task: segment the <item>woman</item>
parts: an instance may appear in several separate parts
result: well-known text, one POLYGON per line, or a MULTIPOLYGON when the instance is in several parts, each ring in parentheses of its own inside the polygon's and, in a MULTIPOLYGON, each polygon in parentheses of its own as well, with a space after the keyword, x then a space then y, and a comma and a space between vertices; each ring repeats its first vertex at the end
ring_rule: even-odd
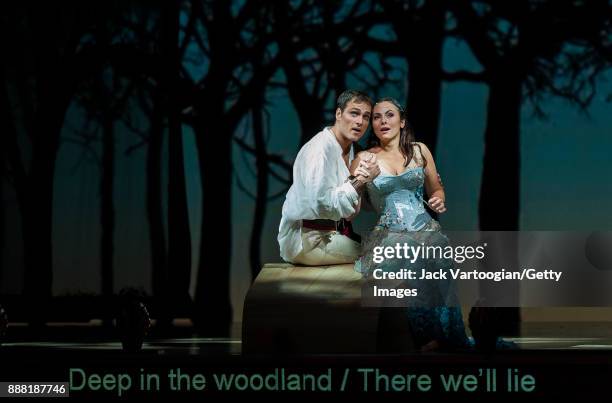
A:
MULTIPOLYGON (((381 173, 367 187, 366 198, 379 215, 378 222, 363 245, 363 252, 355 267, 366 276, 371 275, 374 269, 378 268, 388 272, 412 269, 421 274, 421 268, 431 272, 448 271, 452 268, 452 261, 432 258, 411 263, 409 259, 387 259, 379 264, 373 261, 373 249, 378 246, 391 246, 407 244, 413 246, 448 246, 448 240, 440 231, 440 224, 431 217, 424 206, 424 202, 435 212, 440 214, 446 211, 444 190, 431 153, 425 145, 414 141, 414 135, 407 122, 405 112, 401 105, 394 98, 382 98, 374 105, 372 116, 372 126, 374 134, 371 138, 371 148, 358 154, 351 166, 351 172, 355 175, 367 175, 362 166, 372 160, 377 160, 381 173)), ((460 308, 452 280, 416 280, 409 280, 410 288, 417 288, 417 297, 408 297, 408 317, 416 345, 423 351, 468 347, 469 342, 466 336, 460 308)))

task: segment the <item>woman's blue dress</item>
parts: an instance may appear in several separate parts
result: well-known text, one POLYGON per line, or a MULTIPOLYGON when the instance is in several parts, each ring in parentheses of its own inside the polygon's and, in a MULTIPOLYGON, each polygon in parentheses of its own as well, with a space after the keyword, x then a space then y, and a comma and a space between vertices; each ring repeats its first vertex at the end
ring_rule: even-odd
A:
POLYGON ((418 246, 438 246, 442 248, 449 245, 448 238, 440 232, 440 224, 431 217, 425 208, 423 199, 425 171, 423 167, 419 167, 409 168, 399 175, 393 175, 383 172, 367 186, 367 198, 379 217, 376 225, 364 242, 362 254, 355 267, 365 276, 370 276, 375 268, 381 269, 386 272, 398 272, 403 269, 411 269, 420 274, 422 269, 433 272, 443 271, 447 273, 448 280, 407 280, 405 285, 418 290, 418 296, 403 298, 409 300, 402 306, 407 306, 407 316, 416 345, 421 346, 431 341, 435 340, 446 348, 462 348, 469 347, 471 343, 466 334, 459 302, 457 296, 455 283, 450 276, 450 269, 454 267, 452 259, 435 258, 419 259, 412 263, 407 259, 386 259, 380 263, 374 262, 374 248, 378 246, 390 246, 395 248, 396 244, 418 246))

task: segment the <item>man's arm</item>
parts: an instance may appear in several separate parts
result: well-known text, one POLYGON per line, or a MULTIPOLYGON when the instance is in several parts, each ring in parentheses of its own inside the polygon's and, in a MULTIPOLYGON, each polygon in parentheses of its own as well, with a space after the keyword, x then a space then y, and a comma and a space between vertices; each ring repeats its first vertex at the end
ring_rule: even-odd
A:
POLYGON ((294 185, 299 185, 300 203, 300 210, 304 210, 301 219, 330 219, 335 221, 355 215, 359 202, 359 196, 353 185, 347 181, 343 183, 337 183, 337 176, 338 163, 335 149, 321 149, 317 147, 310 147, 298 156, 295 163, 295 172, 294 185))

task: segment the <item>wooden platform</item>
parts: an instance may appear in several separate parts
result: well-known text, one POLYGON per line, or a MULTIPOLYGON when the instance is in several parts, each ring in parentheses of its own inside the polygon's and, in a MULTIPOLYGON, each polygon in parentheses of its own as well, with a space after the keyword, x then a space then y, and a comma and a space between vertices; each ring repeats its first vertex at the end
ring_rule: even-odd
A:
POLYGON ((361 307, 361 290, 364 283, 362 276, 354 271, 353 265, 314 266, 295 266, 288 264, 266 264, 251 287, 245 299, 242 331, 243 353, 352 353, 407 352, 412 351, 413 347, 403 309, 382 308, 361 307))

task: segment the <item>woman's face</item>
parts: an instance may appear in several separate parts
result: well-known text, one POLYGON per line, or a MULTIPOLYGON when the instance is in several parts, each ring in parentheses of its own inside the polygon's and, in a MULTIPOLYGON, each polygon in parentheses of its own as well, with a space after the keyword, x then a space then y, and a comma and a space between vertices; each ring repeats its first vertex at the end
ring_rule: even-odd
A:
POLYGON ((384 101, 385 102, 377 103, 374 107, 372 117, 372 124, 374 133, 378 139, 383 142, 387 142, 393 139, 400 134, 401 129, 403 129, 405 125, 405 120, 400 119, 400 113, 397 107, 390 102, 384 101))

